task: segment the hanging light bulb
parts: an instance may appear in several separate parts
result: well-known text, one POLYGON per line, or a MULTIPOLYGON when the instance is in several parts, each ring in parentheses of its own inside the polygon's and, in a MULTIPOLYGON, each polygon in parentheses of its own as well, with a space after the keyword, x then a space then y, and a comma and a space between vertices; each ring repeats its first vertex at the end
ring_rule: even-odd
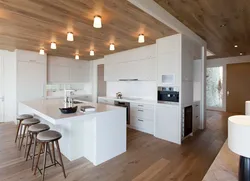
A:
POLYGON ((144 34, 139 34, 138 41, 140 43, 144 43, 145 41, 144 34))
POLYGON ((72 32, 68 32, 67 35, 67 41, 74 41, 74 37, 72 32))
POLYGON ((44 55, 45 53, 44 49, 40 49, 39 53, 40 55, 44 55))
POLYGON ((109 47, 110 51, 114 51, 115 50, 115 46, 112 42, 110 45, 110 49, 109 47))
POLYGON ((94 50, 90 50, 90 56, 94 56, 94 50))
POLYGON ((55 42, 51 42, 51 49, 56 49, 57 47, 55 42))
POLYGON ((98 16, 94 16, 94 20, 93 27, 96 28, 101 28, 102 26, 101 16, 97 15, 98 16))
POLYGON ((75 57, 76 60, 79 60, 79 54, 76 54, 75 57))

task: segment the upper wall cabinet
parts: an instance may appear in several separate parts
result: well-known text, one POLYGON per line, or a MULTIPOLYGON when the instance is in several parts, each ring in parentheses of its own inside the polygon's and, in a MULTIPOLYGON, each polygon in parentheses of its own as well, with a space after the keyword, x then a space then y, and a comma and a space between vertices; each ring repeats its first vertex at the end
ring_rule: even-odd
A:
POLYGON ((144 81, 155 81, 156 79, 156 55, 155 51, 156 49, 155 45, 149 45, 151 46, 147 46, 134 49, 106 56, 105 57, 105 66, 104 77, 105 81, 118 81, 122 79, 136 79, 144 81))
POLYGON ((104 77, 105 81, 118 81, 122 79, 137 79, 143 81, 152 81, 156 80, 156 62, 155 58, 153 58, 151 59, 139 60, 135 61, 125 62, 109 64, 105 64, 104 70, 104 77))
POLYGON ((31 51, 21 50, 16 50, 17 61, 28 62, 35 62, 46 63, 47 61, 47 55, 40 55, 39 53, 31 51))
POLYGON ((90 62, 86 61, 81 61, 83 60, 76 61, 73 59, 64 58, 60 57, 50 57, 49 55, 48 60, 48 82, 53 83, 64 83, 75 82, 73 83, 82 82, 89 82, 90 80, 90 62))
POLYGON ((181 35, 177 34, 179 35, 175 35, 163 38, 157 40, 157 60, 157 82, 158 86, 180 86, 181 80, 181 35))

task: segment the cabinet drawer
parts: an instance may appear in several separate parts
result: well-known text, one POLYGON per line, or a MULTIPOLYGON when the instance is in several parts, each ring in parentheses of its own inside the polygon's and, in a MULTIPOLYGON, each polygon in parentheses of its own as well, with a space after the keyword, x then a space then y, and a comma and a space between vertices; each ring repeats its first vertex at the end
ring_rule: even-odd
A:
POLYGON ((143 119, 153 120, 154 118, 154 110, 150 109, 144 109, 135 107, 131 107, 130 111, 131 115, 131 116, 139 118, 145 118, 143 119))
POLYGON ((148 104, 133 103, 130 103, 130 107, 134 108, 143 109, 152 109, 153 110, 154 109, 154 105, 148 104))
POLYGON ((153 124, 154 124, 152 120, 151 120, 146 119, 138 118, 131 116, 130 119, 130 126, 135 129, 137 130, 151 134, 153 134, 153 130, 154 126, 153 124))

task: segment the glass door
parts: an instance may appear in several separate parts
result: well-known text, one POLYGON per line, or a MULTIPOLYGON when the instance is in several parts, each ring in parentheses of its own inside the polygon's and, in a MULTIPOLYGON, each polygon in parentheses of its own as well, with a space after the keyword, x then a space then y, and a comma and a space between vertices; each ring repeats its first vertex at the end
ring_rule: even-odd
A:
POLYGON ((3 75, 4 76, 3 72, 4 68, 3 70, 4 66, 3 68, 4 65, 3 64, 3 59, 1 55, 0 56, 0 122, 4 122, 4 94, 3 90, 5 89, 3 89, 4 83, 4 79, 3 75))
POLYGON ((208 109, 212 109, 219 110, 223 108, 223 67, 221 66, 219 67, 213 67, 207 68, 206 83, 206 101, 207 107, 208 109))

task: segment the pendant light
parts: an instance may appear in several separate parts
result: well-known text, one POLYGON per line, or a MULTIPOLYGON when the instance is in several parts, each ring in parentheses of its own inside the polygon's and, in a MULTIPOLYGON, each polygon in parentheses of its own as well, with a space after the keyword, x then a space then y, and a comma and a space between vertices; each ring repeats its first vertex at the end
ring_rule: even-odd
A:
POLYGON ((112 42, 110 45, 110 49, 109 47, 110 51, 114 51, 115 50, 115 46, 112 42))
POLYGON ((97 15, 95 17, 94 15, 94 20, 93 27, 96 28, 101 28, 102 26, 101 16, 97 15))
POLYGON ((45 53, 44 49, 40 49, 39 53, 40 55, 44 55, 45 53))
POLYGON ((76 60, 79 60, 79 54, 76 54, 75 57, 76 60))
POLYGON ((74 37, 72 32, 68 32, 67 35, 67 41, 74 41, 74 37))
POLYGON ((94 50, 90 50, 90 56, 94 56, 94 50))
POLYGON ((51 42, 51 49, 56 49, 57 47, 55 42, 51 42))

